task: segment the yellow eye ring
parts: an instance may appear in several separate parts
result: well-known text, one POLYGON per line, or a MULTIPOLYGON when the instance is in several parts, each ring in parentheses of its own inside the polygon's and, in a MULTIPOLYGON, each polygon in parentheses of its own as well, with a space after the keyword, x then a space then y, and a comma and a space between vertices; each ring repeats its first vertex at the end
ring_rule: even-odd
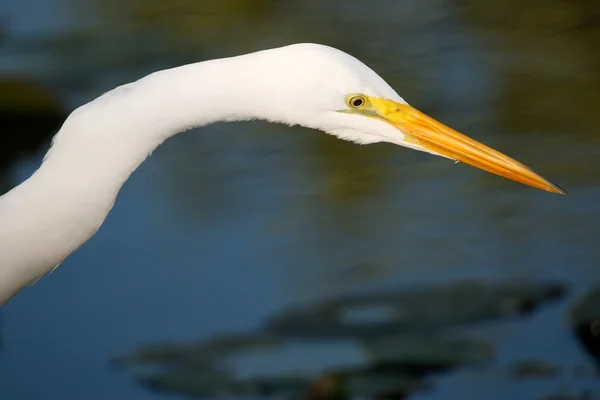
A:
POLYGON ((350 97, 347 101, 348 106, 351 108, 359 108, 366 104, 366 100, 364 96, 359 95, 355 95, 355 96, 350 97))

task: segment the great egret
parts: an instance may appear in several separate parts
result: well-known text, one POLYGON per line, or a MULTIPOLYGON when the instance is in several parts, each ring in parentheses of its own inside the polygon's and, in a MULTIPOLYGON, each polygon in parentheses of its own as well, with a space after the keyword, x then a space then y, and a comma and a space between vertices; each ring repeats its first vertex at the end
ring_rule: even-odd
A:
POLYGON ((318 44, 297 44, 234 57, 195 63, 153 73, 135 82, 121 86, 76 109, 66 120, 57 134, 39 169, 27 180, 0 198, 0 306, 19 291, 56 267, 69 255, 95 234, 112 208, 118 192, 133 171, 167 138, 190 128, 204 126, 218 121, 263 120, 318 129, 341 138, 361 144, 388 142, 464 162, 484 170, 546 191, 563 194, 563 190, 516 161, 447 127, 410 106, 377 74, 357 59, 337 49, 318 44))

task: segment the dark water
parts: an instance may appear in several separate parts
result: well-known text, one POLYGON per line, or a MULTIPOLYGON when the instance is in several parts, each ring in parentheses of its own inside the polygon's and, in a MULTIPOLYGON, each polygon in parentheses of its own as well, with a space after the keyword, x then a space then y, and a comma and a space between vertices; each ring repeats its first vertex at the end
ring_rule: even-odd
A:
MULTIPOLYGON (((271 347, 232 358, 229 365, 241 376, 267 375, 274 378, 304 371, 315 379, 329 371, 369 363, 365 346, 382 334, 406 338, 411 348, 435 346, 440 335, 484 342, 493 355, 470 357, 470 348, 453 349, 458 361, 446 371, 423 374, 432 387, 409 394, 411 399, 537 399, 552 393, 600 395, 600 382, 593 377, 594 358, 577 339, 570 310, 587 292, 600 285, 600 144, 597 94, 600 90, 600 7, 593 1, 504 2, 433 0, 421 1, 332 1, 231 1, 184 2, 170 9, 163 1, 132 2, 126 7, 112 0, 38 2, 6 1, 0 8, 7 16, 7 31, 0 57, 4 72, 19 72, 53 86, 69 108, 156 68, 303 41, 334 45, 364 60, 389 81, 407 101, 448 124, 526 163, 568 190, 568 197, 539 192, 465 166, 390 145, 355 146, 314 131, 259 123, 217 125, 171 138, 137 171, 123 189, 110 216, 97 235, 46 278, 11 301, 1 310, 0 397, 10 399, 163 399, 178 391, 155 392, 134 380, 130 371, 117 368, 111 360, 151 343, 201 341, 232 334, 247 335, 273 330, 273 318, 303 304, 324 304, 332 298, 354 296, 366 292, 384 297, 377 309, 361 310, 362 327, 340 327, 341 334, 319 334, 332 315, 316 322, 292 319, 284 334, 285 349, 271 347), (378 325, 392 302, 384 293, 405 294, 416 290, 415 298, 399 300, 410 317, 405 324, 378 325), (512 367, 529 359, 556 367, 557 372, 519 379, 510 376, 512 367), (483 292, 499 291, 485 304, 480 293, 460 286, 474 279, 486 283, 483 292), (567 288, 557 296, 537 296, 549 281, 567 288), (530 285, 514 293, 512 283, 530 285)), ((1 173, 5 187, 17 185, 38 166, 43 152, 20 158, 1 173)), ((600 302, 589 303, 585 320, 596 343, 600 333, 590 328, 600 315, 600 302)), ((206 379, 196 365, 192 380, 206 379)), ((392 341, 389 353, 405 348, 392 341)), ((186 346, 178 355, 194 353, 186 346)), ((319 313, 309 306, 308 317, 319 313)))

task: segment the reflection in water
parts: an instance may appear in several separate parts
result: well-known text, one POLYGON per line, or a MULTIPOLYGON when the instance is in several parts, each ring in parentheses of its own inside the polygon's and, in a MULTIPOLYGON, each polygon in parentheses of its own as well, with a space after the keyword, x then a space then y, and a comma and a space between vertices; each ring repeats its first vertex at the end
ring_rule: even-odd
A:
POLYGON ((563 297, 566 288, 561 284, 522 282, 493 284, 472 281, 398 291, 366 293, 322 300, 310 305, 285 309, 265 321, 263 329, 253 332, 217 336, 212 339, 189 343, 165 343, 143 346, 129 355, 114 358, 114 365, 136 369, 152 367, 153 372, 137 372, 134 376, 139 383, 151 389, 197 396, 236 395, 286 395, 297 398, 303 394, 313 398, 333 398, 356 396, 402 398, 412 392, 428 388, 427 377, 465 366, 490 361, 494 354, 492 343, 455 332, 460 326, 499 320, 522 315, 531 315, 542 303, 563 297), (354 356, 348 358, 349 349, 354 350, 354 356), (472 302, 474 296, 480 301, 472 302))
POLYGON ((2 129, 0 136, 0 195, 6 192, 16 184, 12 178, 12 165, 21 159, 30 158, 40 152, 42 148, 49 144, 50 137, 56 132, 66 117, 66 111, 61 103, 42 86, 21 78, 6 76, 0 76, 0 125, 2 129))
POLYGON ((571 131, 588 140, 597 140, 598 136, 593 134, 594 128, 600 125, 600 118, 594 106, 597 91, 600 87, 600 73, 596 72, 600 58, 597 49, 600 39, 599 8, 595 0, 582 0, 571 2, 549 0, 543 8, 533 3, 511 0, 502 2, 491 2, 460 1, 461 6, 457 7, 457 17, 464 21, 484 40, 490 39, 502 52, 498 54, 486 53, 490 68, 505 78, 502 85, 498 87, 499 107, 496 114, 497 122, 507 133, 534 134, 541 132, 548 134, 564 131, 571 131), (513 13, 518 6, 519 13, 513 13))
POLYGON ((401 291, 381 292, 337 298, 321 301, 316 305, 290 308, 267 320, 266 325, 269 331, 292 336, 344 336, 347 331, 352 335, 374 335, 398 330, 415 332, 420 335, 448 326, 528 314, 544 301, 561 298, 566 290, 561 284, 538 284, 522 281, 505 284, 488 284, 477 281, 467 281, 453 284, 401 291), (473 298, 477 298, 478 302, 473 302, 473 298))
POLYGON ((561 373, 561 368, 558 366, 551 363, 538 360, 520 360, 511 368, 511 375, 516 379, 556 378, 561 373))
POLYGON ((592 289, 576 303, 572 307, 570 317, 572 328, 575 335, 590 356, 594 359, 600 375, 600 288, 596 287, 592 289))

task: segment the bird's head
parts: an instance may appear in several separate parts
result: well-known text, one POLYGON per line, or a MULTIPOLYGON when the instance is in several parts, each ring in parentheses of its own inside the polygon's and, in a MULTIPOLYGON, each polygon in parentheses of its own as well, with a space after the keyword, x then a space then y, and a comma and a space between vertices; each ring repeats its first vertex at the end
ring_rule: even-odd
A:
POLYGON ((278 105, 288 114, 287 122, 322 130, 343 139, 363 144, 382 142, 388 142, 459 161, 481 169, 549 192, 565 194, 565 191, 520 163, 501 153, 448 127, 409 105, 376 73, 357 59, 339 50, 322 45, 300 44, 277 49, 277 57, 273 57, 271 65, 276 67, 278 71, 285 71, 285 78, 278 81, 277 90, 286 94, 281 97, 289 100, 278 105))

